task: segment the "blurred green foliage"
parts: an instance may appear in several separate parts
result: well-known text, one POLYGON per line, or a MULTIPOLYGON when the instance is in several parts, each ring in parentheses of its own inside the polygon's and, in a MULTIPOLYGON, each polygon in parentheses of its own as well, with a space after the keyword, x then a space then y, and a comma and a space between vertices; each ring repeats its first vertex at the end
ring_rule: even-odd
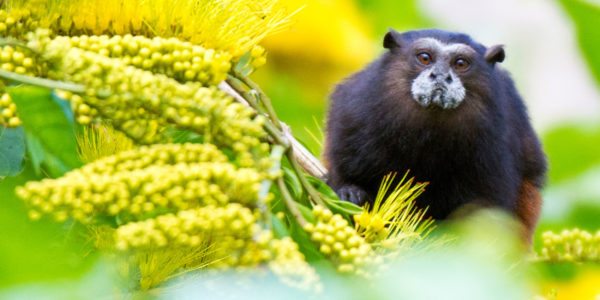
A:
POLYGON ((186 298, 192 295, 201 295, 208 299, 217 299, 225 297, 245 299, 397 299, 423 300, 428 299, 468 300, 483 299, 507 299, 516 300, 533 298, 529 289, 532 283, 528 276, 530 271, 528 266, 522 262, 522 251, 512 232, 514 224, 508 217, 501 213, 493 211, 486 211, 465 220, 446 226, 441 230, 447 235, 461 235, 452 245, 434 246, 428 249, 418 249, 412 253, 404 253, 406 258, 393 262, 389 266, 378 271, 376 280, 370 281, 354 277, 342 277, 322 269, 320 271, 325 287, 321 294, 291 289, 281 284, 276 277, 265 276, 259 272, 239 275, 235 273, 213 276, 206 274, 198 278, 174 282, 171 287, 165 289, 162 299, 186 298), (512 265, 511 270, 506 270, 506 265, 512 265))
POLYGON ((365 0, 356 0, 356 2, 363 10, 373 28, 376 33, 381 34, 385 33, 389 28, 393 28, 397 30, 407 30, 425 26, 432 25, 432 22, 427 19, 421 12, 418 6, 418 2, 413 0, 383 0, 379 1, 365 0))
POLYGON ((575 26, 576 31, 581 49, 584 55, 588 61, 588 65, 599 84, 600 82, 600 29, 598 25, 598 21, 600 18, 600 3, 596 2, 581 0, 561 0, 559 1, 570 16, 575 26))
POLYGON ((543 138, 544 147, 550 163, 549 182, 551 185, 558 184, 566 180, 571 179, 595 167, 600 166, 600 127, 596 127, 587 125, 578 125, 570 124, 568 125, 563 125, 547 132, 543 138))
MULTIPOLYGON (((549 189, 546 206, 551 210, 556 210, 548 216, 542 218, 539 231, 577 226, 585 229, 594 230, 600 228, 600 200, 594 187, 600 180, 600 123, 572 123, 568 124, 559 124, 553 129, 545 133, 543 139, 544 147, 548 156, 550 168, 549 173, 549 189), (568 201, 568 203, 554 203, 550 201, 568 201)), ((573 22, 579 45, 588 67, 600 85, 600 28, 597 24, 600 17, 600 5, 589 1, 577 0, 562 0, 558 1, 573 22)))
POLYGON ((15 128, 10 128, 0 127, 0 149, 4 150, 0 154, 0 180, 6 176, 15 176, 21 171, 23 159, 25 154, 25 138, 23 129, 21 127, 15 128))
POLYGON ((265 91, 273 100, 273 104, 278 115, 284 122, 290 126, 294 135, 310 149, 313 153, 320 154, 322 140, 315 140, 311 133, 321 138, 321 131, 323 127, 321 123, 325 116, 324 99, 320 101, 311 101, 306 99, 322 98, 324 96, 318 92, 304 89, 305 86, 295 77, 285 74, 280 74, 269 79, 270 83, 265 87, 265 91))
POLYGON ((87 255, 88 250, 83 235, 77 233, 79 229, 73 225, 63 225, 47 219, 33 222, 28 218, 27 211, 23 202, 14 195, 15 187, 27 181, 39 178, 33 171, 29 164, 18 177, 8 177, 0 183, 0 234, 0 288, 18 284, 42 281, 55 281, 67 278, 77 278, 87 270, 90 262, 95 258, 87 255))
MULTIPOLYGON (((86 270, 92 257, 87 257, 88 246, 75 225, 62 225, 50 220, 30 222, 24 203, 15 196, 14 191, 16 187, 28 181, 42 178, 42 175, 58 176, 71 169, 80 165, 77 152, 73 124, 68 121, 59 105, 52 99, 49 90, 23 86, 9 88, 24 123, 24 130, 27 136, 27 150, 30 154, 23 170, 18 176, 6 178, 0 182, 0 253, 0 287, 21 283, 59 280, 65 278, 76 278, 86 270)), ((22 160, 26 145, 17 148, 22 160)), ((15 149, 11 147, 1 147, 4 156, 6 149, 15 149)), ((23 143, 22 139, 13 142, 23 143)), ((21 162, 16 157, 14 162, 21 162)), ((23 128, 18 129, 23 133, 23 128)))

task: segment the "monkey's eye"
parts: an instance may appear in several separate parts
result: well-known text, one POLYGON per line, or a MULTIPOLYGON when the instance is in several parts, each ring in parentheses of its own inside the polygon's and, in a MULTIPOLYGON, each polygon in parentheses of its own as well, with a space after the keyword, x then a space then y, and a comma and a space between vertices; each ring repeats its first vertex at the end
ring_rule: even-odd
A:
POLYGON ((417 58, 420 63, 424 65, 428 65, 432 62, 432 58, 430 54, 426 52, 422 52, 418 54, 417 53, 417 58))
POLYGON ((463 58, 457 58, 454 63, 454 69, 458 71, 465 71, 469 69, 470 68, 470 64, 469 61, 463 58))

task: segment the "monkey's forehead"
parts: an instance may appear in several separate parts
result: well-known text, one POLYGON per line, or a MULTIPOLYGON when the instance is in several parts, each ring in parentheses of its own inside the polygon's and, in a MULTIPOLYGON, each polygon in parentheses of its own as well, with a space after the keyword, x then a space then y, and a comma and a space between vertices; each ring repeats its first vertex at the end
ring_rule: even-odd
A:
POLYGON ((462 43, 445 43, 435 38, 428 37, 415 40, 413 44, 415 49, 430 49, 442 53, 461 53, 474 55, 478 52, 469 45, 462 43))

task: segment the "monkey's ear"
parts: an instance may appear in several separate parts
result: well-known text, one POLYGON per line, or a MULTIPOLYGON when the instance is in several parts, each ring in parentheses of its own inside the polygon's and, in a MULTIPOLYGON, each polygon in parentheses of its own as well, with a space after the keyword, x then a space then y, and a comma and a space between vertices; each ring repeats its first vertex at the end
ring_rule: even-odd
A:
POLYGON ((392 29, 390 29, 386 35, 385 35, 383 43, 384 48, 388 49, 399 48, 401 45, 401 34, 398 32, 392 29))
POLYGON ((499 63, 504 61, 505 57, 504 46, 502 45, 496 45, 489 47, 486 51, 485 56, 485 60, 489 62, 490 63, 499 63))

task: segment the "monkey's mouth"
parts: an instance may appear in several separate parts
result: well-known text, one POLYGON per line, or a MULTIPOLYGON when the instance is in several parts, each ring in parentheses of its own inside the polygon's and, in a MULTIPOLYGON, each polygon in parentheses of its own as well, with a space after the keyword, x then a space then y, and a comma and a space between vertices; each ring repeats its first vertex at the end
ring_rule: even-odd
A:
POLYGON ((414 100, 424 107, 429 107, 434 105, 443 109, 453 109, 458 107, 462 101, 462 99, 457 99, 456 97, 452 97, 452 93, 448 93, 447 88, 443 87, 437 87, 426 93, 415 95, 414 100))
POLYGON ((428 108, 433 106, 435 107, 445 109, 455 109, 462 103, 466 95, 466 90, 458 78, 449 83, 437 80, 431 80, 428 72, 424 72, 413 81, 411 88, 413 98, 420 106, 428 108))

